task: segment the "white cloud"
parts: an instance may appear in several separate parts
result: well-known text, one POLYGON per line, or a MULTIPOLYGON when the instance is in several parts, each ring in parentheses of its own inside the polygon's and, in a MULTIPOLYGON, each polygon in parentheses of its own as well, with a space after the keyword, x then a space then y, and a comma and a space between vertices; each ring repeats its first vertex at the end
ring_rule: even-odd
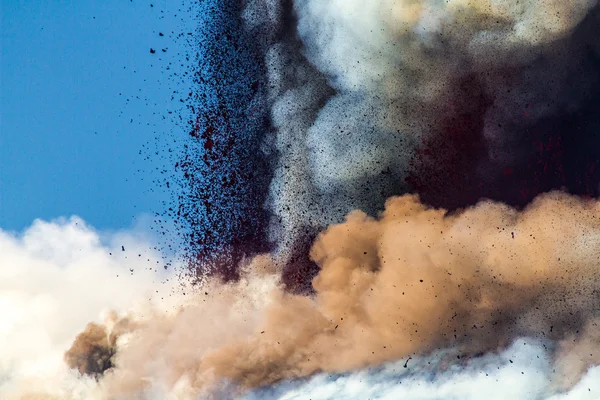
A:
MULTIPOLYGON (((62 397, 68 394, 78 397, 72 390, 83 390, 94 383, 89 380, 79 378, 63 364, 63 354, 70 346, 75 336, 91 321, 101 321, 103 312, 114 310, 123 313, 133 308, 143 310, 151 304, 160 309, 170 308, 176 303, 177 284, 172 273, 164 272, 165 261, 140 232, 130 231, 100 234, 77 217, 49 222, 37 220, 22 233, 13 233, 0 230, 0 392, 14 397, 25 388, 30 392, 42 391, 62 397)), ((79 394, 84 397, 85 391, 79 394)))

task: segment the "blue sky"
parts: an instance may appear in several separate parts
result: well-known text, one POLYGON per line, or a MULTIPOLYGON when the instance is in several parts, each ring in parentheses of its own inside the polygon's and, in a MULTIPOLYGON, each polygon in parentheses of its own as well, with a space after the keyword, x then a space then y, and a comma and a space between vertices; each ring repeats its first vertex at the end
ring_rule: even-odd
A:
POLYGON ((195 31, 197 21, 186 10, 178 11, 182 0, 164 1, 109 0, 103 1, 32 1, 0 0, 2 20, 1 32, 0 169, 0 229, 21 230, 37 218, 48 219, 76 214, 98 229, 117 229, 133 225, 138 216, 162 210, 162 202, 169 200, 169 192, 155 183, 163 169, 172 170, 172 163, 168 156, 168 149, 178 150, 174 139, 181 136, 185 126, 174 122, 186 112, 179 100, 179 93, 188 93, 192 84, 180 74, 191 69, 182 53, 191 49, 176 35, 195 31))

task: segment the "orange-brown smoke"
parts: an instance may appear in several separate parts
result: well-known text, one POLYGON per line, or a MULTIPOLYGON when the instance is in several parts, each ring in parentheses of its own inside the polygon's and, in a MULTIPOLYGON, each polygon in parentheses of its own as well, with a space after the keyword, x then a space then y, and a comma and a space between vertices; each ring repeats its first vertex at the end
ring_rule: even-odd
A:
MULTIPOLYGON (((351 212, 344 223, 330 227, 317 238, 310 255, 321 268, 313 282, 314 296, 286 294, 279 283, 273 260, 262 256, 253 261, 240 282, 225 284, 210 282, 193 301, 174 317, 157 318, 139 327, 126 344, 120 347, 114 360, 116 367, 105 375, 102 383, 104 392, 115 398, 128 398, 158 386, 177 392, 183 398, 222 391, 226 383, 242 389, 268 384, 289 378, 308 376, 320 371, 341 372, 427 352, 443 347, 455 346, 468 353, 495 351, 521 335, 544 337, 560 341, 568 338, 578 354, 584 354, 597 338, 594 322, 600 310, 600 202, 584 200, 561 193, 551 193, 539 197, 522 212, 488 201, 453 215, 422 205, 417 197, 408 195, 389 199, 384 212, 377 218, 372 218, 359 211, 351 212)), ((586 361, 576 356, 579 367, 568 374, 578 375, 599 358, 593 357, 586 361)), ((565 344, 557 353, 573 354, 565 344)), ((568 357, 561 357, 563 365, 570 364, 568 357)))
POLYGON ((83 332, 78 335, 70 349, 65 354, 64 359, 66 363, 70 368, 78 370, 80 374, 85 374, 97 377, 114 366, 112 359, 116 351, 117 340, 124 334, 136 328, 128 318, 120 318, 112 311, 106 319, 105 325, 101 325, 93 322, 88 324, 83 332))

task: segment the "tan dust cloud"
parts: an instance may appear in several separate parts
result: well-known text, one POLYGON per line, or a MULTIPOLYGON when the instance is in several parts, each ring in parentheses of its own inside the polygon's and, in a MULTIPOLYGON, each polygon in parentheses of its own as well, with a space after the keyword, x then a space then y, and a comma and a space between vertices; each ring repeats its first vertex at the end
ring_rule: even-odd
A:
POLYGON ((105 371, 113 367, 113 363, 112 359, 116 351, 117 340, 123 335, 135 329, 136 325, 127 318, 120 318, 115 312, 111 312, 107 317, 104 325, 94 323, 90 323, 86 326, 85 330, 78 335, 70 349, 65 354, 64 358, 67 365, 73 369, 77 369, 79 373, 94 376, 102 375, 105 371))
MULTIPOLYGON (((315 296, 302 296, 285 293, 278 284, 268 257, 256 259, 240 282, 227 285, 210 283, 194 302, 174 317, 157 319, 138 329, 127 344, 120 348, 115 359, 116 368, 106 374, 102 382, 104 392, 115 398, 125 398, 160 387, 186 398, 222 391, 226 382, 241 390, 322 371, 341 372, 428 352, 440 347, 455 346, 470 354, 496 350, 523 334, 563 341, 564 354, 573 354, 567 344, 570 339, 578 354, 586 353, 595 342, 589 333, 600 308, 600 202, 583 200, 561 193, 551 193, 537 198, 525 211, 519 212, 501 204, 485 202, 454 215, 425 207, 414 195, 389 199, 382 215, 376 219, 357 211, 350 214, 344 223, 329 227, 316 241, 310 254, 322 269, 313 282, 315 296)), ((562 357, 558 364, 580 365, 568 373, 577 376, 597 360, 597 354, 586 362, 562 357)))

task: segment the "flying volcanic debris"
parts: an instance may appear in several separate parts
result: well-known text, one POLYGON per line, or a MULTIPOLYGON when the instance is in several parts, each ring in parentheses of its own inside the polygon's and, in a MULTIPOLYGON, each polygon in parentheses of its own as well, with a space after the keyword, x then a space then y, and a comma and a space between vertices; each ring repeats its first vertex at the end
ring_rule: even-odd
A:
POLYGON ((340 398, 464 398, 599 399, 600 243, 599 163, 600 93, 600 7, 595 0, 450 0, 442 2, 434 0, 257 0, 219 5, 207 2, 201 55, 206 63, 198 74, 202 101, 190 135, 191 145, 180 166, 188 185, 179 213, 188 228, 188 255, 199 283, 175 312, 142 317, 139 312, 120 313, 106 326, 90 324, 65 354, 68 365, 97 379, 83 398, 117 399, 340 398))
POLYGON ((200 75, 201 88, 206 98, 195 126, 197 146, 184 165, 193 166, 189 186, 205 196, 191 196, 184 204, 196 211, 186 213, 196 254, 232 253, 230 247, 247 256, 272 247, 284 266, 284 279, 291 290, 306 288, 317 270, 305 257, 316 233, 356 208, 371 214, 381 211, 386 198, 405 193, 418 193, 427 204, 452 210, 475 204, 484 197, 521 207, 543 192, 559 188, 583 196, 597 196, 599 176, 596 132, 599 76, 597 34, 598 9, 596 0, 532 2, 479 0, 428 1, 381 0, 368 2, 303 0, 257 1, 210 8, 214 22, 201 31, 208 39, 202 45, 208 60, 200 75), (260 214, 263 204, 268 214, 260 214))

